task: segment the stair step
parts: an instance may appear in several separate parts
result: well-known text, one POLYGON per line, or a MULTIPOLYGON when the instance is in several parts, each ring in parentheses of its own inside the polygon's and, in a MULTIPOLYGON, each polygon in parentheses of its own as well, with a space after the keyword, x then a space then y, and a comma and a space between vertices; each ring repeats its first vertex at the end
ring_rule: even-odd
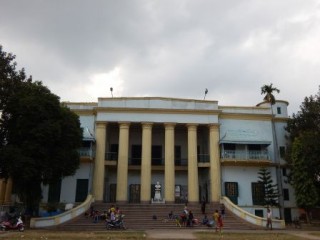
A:
MULTIPOLYGON (((124 218, 125 226, 129 229, 141 230, 148 229, 175 229, 180 227, 175 225, 175 220, 165 220, 171 210, 174 215, 180 215, 184 208, 184 204, 130 204, 113 204, 117 206, 125 216, 124 218), (156 220, 153 219, 153 215, 157 216, 156 220)), ((94 223, 92 218, 86 217, 84 214, 57 227, 56 228, 63 230, 79 230, 84 231, 86 230, 91 231, 96 230, 98 231, 107 229, 104 220, 100 220, 98 223, 94 223)), ((226 209, 226 216, 224 220, 224 229, 261 229, 258 227, 244 221, 226 209)), ((201 211, 201 204, 191 204, 187 206, 193 213, 195 218, 201 221, 204 216, 201 211)), ((206 212, 209 219, 212 219, 213 212, 217 209, 219 209, 220 203, 212 203, 206 205, 206 212)), ((112 204, 108 203, 96 203, 92 206, 101 213, 108 210, 112 204)), ((197 225, 193 228, 208 229, 208 227, 203 225, 197 225)))

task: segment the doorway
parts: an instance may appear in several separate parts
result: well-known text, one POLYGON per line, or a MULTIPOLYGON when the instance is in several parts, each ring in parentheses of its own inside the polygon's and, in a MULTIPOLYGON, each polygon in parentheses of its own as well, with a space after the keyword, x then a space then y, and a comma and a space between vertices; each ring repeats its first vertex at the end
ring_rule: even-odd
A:
POLYGON ((129 202, 132 203, 140 203, 140 184, 131 184, 129 187, 129 202))

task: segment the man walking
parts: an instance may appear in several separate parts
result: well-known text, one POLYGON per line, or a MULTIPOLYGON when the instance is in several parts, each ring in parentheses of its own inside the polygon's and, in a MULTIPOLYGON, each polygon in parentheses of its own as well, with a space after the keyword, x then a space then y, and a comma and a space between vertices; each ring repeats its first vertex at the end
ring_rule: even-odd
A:
POLYGON ((266 226, 268 230, 269 228, 269 226, 271 231, 272 229, 272 214, 270 209, 268 206, 267 211, 267 225, 266 226))

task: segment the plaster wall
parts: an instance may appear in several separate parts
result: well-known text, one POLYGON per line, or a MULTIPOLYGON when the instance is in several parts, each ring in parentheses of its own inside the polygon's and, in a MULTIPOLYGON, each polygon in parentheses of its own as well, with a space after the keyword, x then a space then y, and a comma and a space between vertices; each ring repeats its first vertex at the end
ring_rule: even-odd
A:
POLYGON ((95 119, 93 115, 80 115, 79 117, 80 123, 82 128, 88 128, 93 135, 95 132, 95 119))
MULTIPOLYGON (((222 185, 221 187, 222 191, 222 195, 225 195, 225 191, 224 184, 226 182, 237 182, 238 184, 238 189, 239 193, 238 200, 238 205, 241 207, 252 207, 253 203, 252 200, 252 196, 251 183, 254 182, 258 182, 258 172, 260 168, 261 167, 250 167, 230 166, 225 166, 221 168, 222 185)), ((275 168, 267 168, 270 170, 272 178, 274 183, 276 183, 276 175, 275 168)))
MULTIPOLYGON (((74 176, 70 176, 63 179, 61 183, 61 187, 60 202, 65 203, 74 203, 75 201, 76 191, 77 179, 89 179, 88 193, 92 192, 91 191, 92 181, 92 165, 89 163, 82 163, 79 168, 76 172, 74 176)), ((49 185, 47 185, 43 187, 43 197, 42 202, 47 202, 48 200, 49 185)))
POLYGON ((60 201, 68 203, 69 202, 73 202, 75 201, 76 191, 77 179, 89 179, 88 189, 88 193, 92 192, 91 191, 92 181, 92 170, 93 166, 89 163, 84 164, 83 162, 78 170, 74 176, 67 177, 63 179, 61 188, 61 192, 60 201))
POLYGON ((166 109, 187 109, 192 110, 196 109, 207 110, 217 110, 218 106, 217 101, 207 101, 188 99, 161 98, 155 98, 157 97, 150 98, 147 97, 143 98, 99 98, 98 107, 121 108, 143 108, 166 109))

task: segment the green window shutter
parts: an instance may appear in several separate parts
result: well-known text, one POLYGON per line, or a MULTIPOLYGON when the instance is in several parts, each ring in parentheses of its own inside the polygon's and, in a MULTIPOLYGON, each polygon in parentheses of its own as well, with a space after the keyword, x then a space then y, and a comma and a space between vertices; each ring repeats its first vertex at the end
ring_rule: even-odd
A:
POLYGON ((225 194, 234 204, 238 204, 238 198, 239 194, 238 187, 238 183, 236 182, 225 182, 225 194))
POLYGON ((265 201, 264 199, 265 197, 265 193, 264 184, 262 183, 254 182, 253 181, 251 185, 252 191, 252 199, 253 205, 264 205, 265 201))
POLYGON ((53 184, 51 184, 49 185, 48 202, 51 203, 58 203, 60 202, 61 186, 61 180, 59 180, 59 181, 53 184))

